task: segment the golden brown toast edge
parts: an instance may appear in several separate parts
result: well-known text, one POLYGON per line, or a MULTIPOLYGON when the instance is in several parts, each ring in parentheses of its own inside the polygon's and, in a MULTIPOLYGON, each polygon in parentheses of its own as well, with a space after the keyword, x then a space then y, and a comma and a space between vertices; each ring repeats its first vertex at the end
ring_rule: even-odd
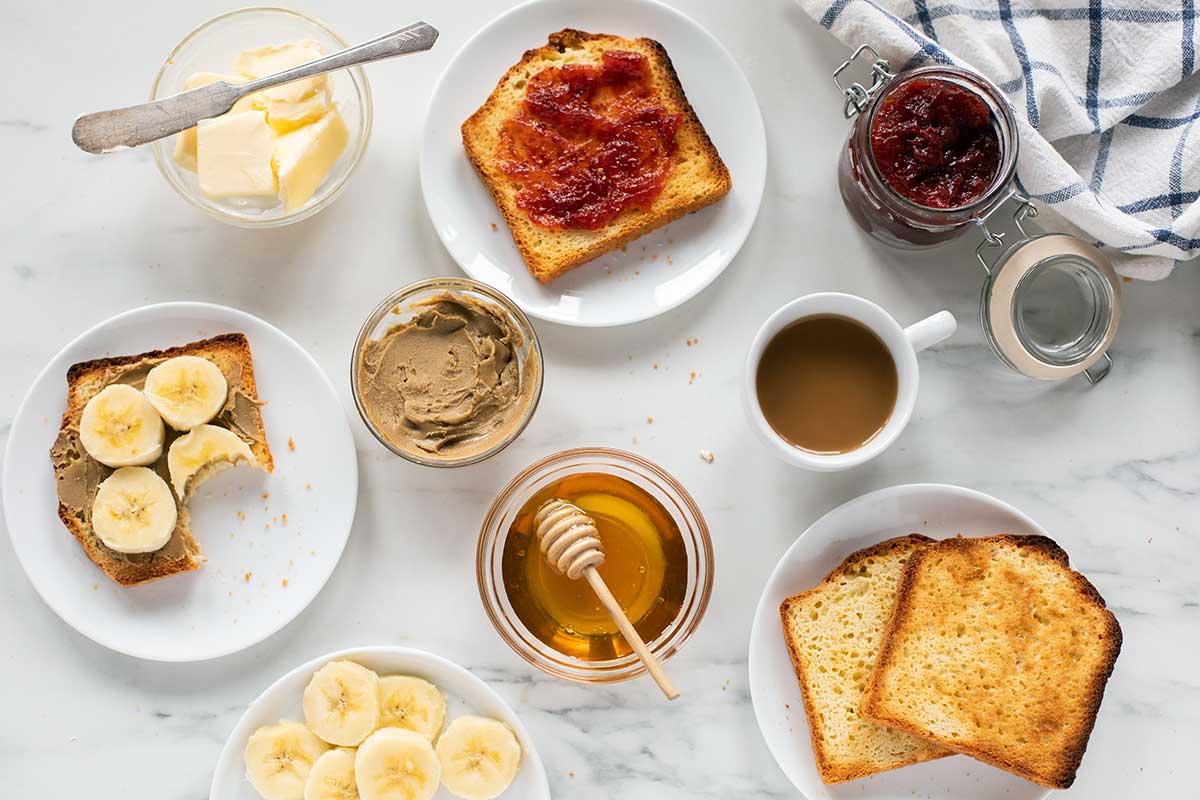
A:
POLYGON ((526 51, 520 60, 506 71, 482 106, 463 122, 460 130, 464 146, 473 168, 491 195, 507 226, 517 248, 530 271, 540 283, 548 283, 574 269, 680 218, 717 202, 731 190, 732 182, 727 168, 687 98, 678 75, 666 50, 658 41, 644 37, 632 40, 609 34, 597 34, 566 28, 548 36, 546 45, 526 51), (493 112, 499 91, 514 74, 524 69, 527 64, 544 56, 548 51, 563 52, 569 43, 608 40, 616 44, 638 43, 649 49, 658 60, 667 79, 661 89, 671 103, 678 108, 684 119, 681 132, 686 129, 695 137, 705 154, 720 172, 722 179, 714 190, 694 197, 690 202, 653 214, 639 208, 628 209, 609 224, 608 228, 630 222, 637 215, 644 217, 618 237, 599 240, 589 246, 576 249, 571 257, 561 262, 549 262, 541 258, 537 249, 520 233, 518 212, 512 209, 497 180, 487 170, 486 163, 494 154, 479 151, 471 134, 474 127, 493 112))
MULTIPOLYGON (((916 532, 883 541, 850 553, 816 587, 786 598, 780 603, 780 615, 783 631, 794 673, 800 687, 815 760, 823 782, 827 784, 836 784, 858 779, 881 771, 865 765, 857 768, 842 768, 831 763, 818 733, 819 728, 809 699, 811 692, 789 621, 790 608, 837 579, 860 561, 885 554, 900 547, 914 543, 933 544, 937 541, 916 532)), ((950 756, 953 751, 934 755, 920 761, 912 761, 894 768, 950 756)), ((914 548, 912 558, 924 548, 914 548)))
POLYGON ((1070 567, 1068 554, 1052 539, 1042 534, 1002 534, 972 538, 958 536, 939 541, 935 546, 918 550, 905 566, 897 596, 897 603, 881 641, 880 651, 859 707, 864 717, 932 741, 1048 788, 1065 789, 1073 783, 1095 723, 1106 686, 1122 646, 1123 636, 1119 623, 1098 591, 1085 576, 1070 567), (918 569, 925 559, 935 556, 938 548, 967 548, 991 541, 1026 547, 1063 566, 1082 596, 1095 602, 1105 614, 1107 633, 1101 666, 1084 701, 1087 711, 1086 723, 1076 734, 1076 744, 1052 775, 1034 774, 996 752, 976 747, 965 749, 953 740, 937 736, 906 721, 888 717, 878 703, 878 680, 895 656, 895 633, 905 622, 912 609, 909 597, 918 569))

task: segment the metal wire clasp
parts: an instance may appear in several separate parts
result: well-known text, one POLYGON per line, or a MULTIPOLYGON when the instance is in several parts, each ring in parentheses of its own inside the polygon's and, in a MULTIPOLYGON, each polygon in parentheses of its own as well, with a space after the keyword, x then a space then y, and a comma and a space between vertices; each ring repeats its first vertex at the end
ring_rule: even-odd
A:
POLYGON ((840 92, 845 95, 844 115, 848 120, 865 111, 870 101, 895 74, 891 72, 889 63, 884 59, 869 45, 860 45, 851 57, 840 65, 833 73, 834 82, 840 92), (872 80, 869 88, 858 82, 854 82, 848 86, 843 86, 840 80, 840 74, 854 63, 864 53, 869 53, 873 60, 871 71, 872 80))
POLYGON ((996 204, 991 211, 974 220, 975 224, 979 227, 984 239, 976 249, 976 257, 986 273, 991 274, 995 264, 994 260, 989 262, 985 255, 986 250, 1002 247, 1004 243, 1005 233, 993 231, 987 225, 988 220, 1010 199, 1015 199, 1018 204, 1013 216, 1014 223, 1021 236, 1022 241, 1030 239, 1030 234, 1023 228, 1023 222, 1027 219, 1037 218, 1037 209, 1031 202, 1029 198, 1013 190, 1006 199, 996 204))

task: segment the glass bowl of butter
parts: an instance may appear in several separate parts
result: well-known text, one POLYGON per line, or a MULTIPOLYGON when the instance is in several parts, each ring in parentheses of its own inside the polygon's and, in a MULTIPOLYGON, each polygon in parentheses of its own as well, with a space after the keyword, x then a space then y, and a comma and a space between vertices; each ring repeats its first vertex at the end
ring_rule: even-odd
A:
MULTIPOLYGON (((230 112, 176 135, 151 143, 154 159, 167 182, 188 202, 223 222, 243 227, 276 227, 308 218, 330 204, 341 192, 365 151, 371 130, 373 111, 369 85, 363 69, 356 67, 276 87, 242 98, 230 112)), ((151 88, 151 100, 183 92, 217 80, 240 83, 304 63, 348 47, 347 42, 323 22, 294 10, 272 7, 252 7, 215 16, 192 31, 170 52, 151 88)))

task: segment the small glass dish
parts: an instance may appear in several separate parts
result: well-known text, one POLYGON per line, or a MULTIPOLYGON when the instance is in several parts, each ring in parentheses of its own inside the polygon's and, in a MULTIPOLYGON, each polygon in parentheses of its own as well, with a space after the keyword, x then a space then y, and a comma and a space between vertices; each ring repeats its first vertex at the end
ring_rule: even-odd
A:
POLYGON ((351 356, 351 387, 355 405, 364 423, 377 440, 395 454, 415 463, 433 467, 459 467, 483 461, 501 451, 517 438, 531 420, 541 396, 544 370, 541 349, 535 330, 526 315, 504 294, 486 285, 467 278, 443 277, 422 280, 408 285, 388 295, 373 310, 360 329, 351 356), (394 326, 406 322, 414 316, 412 309, 414 303, 445 293, 461 295, 503 310, 522 340, 516 352, 522 384, 528 383, 532 388, 520 412, 520 417, 504 438, 500 439, 486 449, 457 458, 423 454, 403 449, 390 442, 368 415, 361 396, 359 376, 362 356, 369 341, 378 339, 394 326))
POLYGON ((646 670, 633 652, 612 660, 590 661, 569 656, 555 650, 533 635, 517 616, 508 597, 502 573, 504 545, 515 518, 529 498, 550 484, 580 473, 603 473, 621 477, 653 496, 671 516, 681 533, 687 557, 686 584, 682 605, 674 620, 647 646, 661 663, 675 654, 696 630, 707 608, 713 585, 714 554, 708 528, 696 503, 677 480, 657 465, 632 453, 599 447, 574 449, 547 456, 523 470, 500 492, 483 522, 477 548, 477 582, 483 606, 500 636, 521 658, 550 675, 581 683, 610 683, 628 680, 643 674, 646 670))
MULTIPOLYGON (((156 164, 165 179, 186 201, 220 221, 240 227, 265 228, 282 226, 310 217, 329 205, 341 192, 366 149, 372 127, 373 109, 369 84, 361 67, 328 72, 334 99, 349 131, 349 143, 307 204, 288 213, 277 198, 208 198, 199 191, 196 174, 179 166, 174 159, 176 135, 158 140, 150 144, 156 164)), ((198 72, 232 73, 238 55, 245 50, 309 38, 318 41, 327 54, 349 47, 345 40, 321 21, 296 11, 277 7, 251 7, 231 11, 212 18, 195 28, 171 51, 154 80, 149 99, 153 100, 180 93, 187 78, 198 72)))

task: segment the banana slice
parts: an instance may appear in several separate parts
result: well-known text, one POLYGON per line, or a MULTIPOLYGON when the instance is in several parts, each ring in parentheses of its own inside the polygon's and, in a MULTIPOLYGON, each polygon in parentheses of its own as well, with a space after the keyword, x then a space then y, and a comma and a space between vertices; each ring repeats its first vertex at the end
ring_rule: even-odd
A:
POLYGON ((491 800, 504 792, 516 776, 522 755, 521 747, 511 729, 497 720, 475 716, 464 716, 454 720, 437 741, 436 754, 442 769, 442 781, 448 791, 465 800, 491 800))
POLYGON ((247 779, 265 800, 304 800, 306 782, 315 763, 330 748, 304 725, 295 721, 281 720, 278 724, 261 727, 250 736, 244 752, 247 779))
POLYGON ((99 484, 93 503, 91 521, 94 532, 108 548, 121 553, 145 553, 160 550, 170 539, 177 523, 177 510, 175 499, 166 483, 157 473, 146 467, 121 467, 99 484))
POLYGON ((89 400, 82 413, 79 426, 80 442, 90 457, 109 467, 142 466, 154 462, 162 453, 165 431, 161 417, 141 392, 126 384, 113 384, 106 387, 89 400))
POLYGON ((431 741, 436 737, 444 721, 446 709, 445 697, 434 685, 420 678, 409 676, 386 676, 381 679, 381 727, 397 727, 415 731, 431 741))
POLYGON ((438 790, 441 771, 439 762, 429 741, 418 733, 400 728, 383 728, 374 733, 358 748, 355 759, 355 770, 358 790, 362 800, 430 800, 438 790))
POLYGON ((251 465, 258 463, 248 444, 228 429, 213 425, 203 424, 173 441, 168 451, 167 463, 172 485, 180 499, 186 502, 195 488, 202 480, 223 469, 245 463, 251 465))
POLYGON ((306 723, 317 736, 334 745, 354 746, 359 744, 378 727, 380 716, 380 682, 376 673, 352 661, 335 661, 327 664, 315 673, 304 691, 302 705, 306 723))
POLYGON ((303 800, 360 800, 354 770, 355 750, 351 748, 335 748, 326 752, 317 759, 308 775, 304 788, 303 800))
POLYGON ((181 356, 169 359, 151 369, 146 376, 144 392, 147 399, 170 426, 178 431, 189 431, 198 426, 210 422, 220 411, 226 402, 228 389, 227 380, 221 371, 212 361, 196 356, 181 356))

